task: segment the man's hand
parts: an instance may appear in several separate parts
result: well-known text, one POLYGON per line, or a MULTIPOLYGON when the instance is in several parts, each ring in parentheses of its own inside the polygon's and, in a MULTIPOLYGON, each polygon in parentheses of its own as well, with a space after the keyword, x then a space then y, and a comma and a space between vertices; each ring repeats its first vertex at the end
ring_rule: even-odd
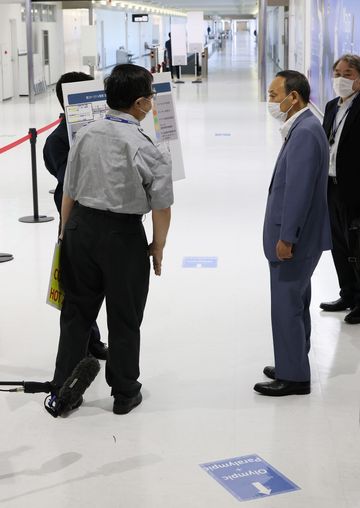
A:
POLYGON ((293 255, 292 251, 293 245, 292 243, 280 240, 277 242, 276 249, 276 254, 279 260, 284 261, 282 260, 290 259, 294 256, 293 255))
POLYGON ((169 228, 171 215, 171 211, 170 207, 165 209, 152 209, 153 233, 153 240, 149 247, 149 255, 153 257, 153 268, 156 275, 161 276, 161 267, 163 256, 163 251, 166 242, 167 234, 169 228))
POLYGON ((153 267, 155 274, 155 275, 160 276, 161 274, 161 270, 163 255, 163 247, 160 247, 153 243, 152 242, 149 246, 149 255, 152 256, 153 260, 153 267))

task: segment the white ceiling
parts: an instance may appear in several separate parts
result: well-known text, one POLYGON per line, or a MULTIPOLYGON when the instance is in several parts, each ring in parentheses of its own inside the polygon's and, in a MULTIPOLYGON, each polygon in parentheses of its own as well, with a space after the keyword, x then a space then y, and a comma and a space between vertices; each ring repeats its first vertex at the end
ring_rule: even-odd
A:
POLYGON ((223 15, 230 15, 235 16, 240 15, 256 15, 258 11, 258 0, 161 0, 157 1, 141 0, 137 0, 141 3, 147 3, 155 5, 155 4, 178 9, 204 11, 205 14, 216 15, 214 14, 223 15))
MULTIPOLYGON (((238 17, 257 14, 258 8, 258 0, 133 0, 134 3, 143 4, 148 4, 159 7, 165 7, 184 10, 186 11, 190 10, 203 11, 205 15, 213 15, 238 17)), ((0 4, 15 3, 24 3, 26 0, 0 0, 0 4)), ((118 0, 112 0, 112 4, 116 4, 118 0)), ((83 2, 88 5, 89 1, 88 0, 83 2)), ((37 2, 41 0, 33 0, 37 2)), ((48 0, 42 0, 45 2, 48 0)))

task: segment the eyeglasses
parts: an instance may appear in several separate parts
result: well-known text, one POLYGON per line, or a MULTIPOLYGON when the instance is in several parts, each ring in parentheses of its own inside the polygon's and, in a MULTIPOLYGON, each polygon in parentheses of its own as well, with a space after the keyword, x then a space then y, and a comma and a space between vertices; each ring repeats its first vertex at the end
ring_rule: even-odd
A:
POLYGON ((147 97, 156 98, 157 94, 157 91, 154 89, 153 88, 151 93, 146 95, 145 97, 147 97))
POLYGON ((139 99, 144 98, 145 100, 149 100, 156 99, 157 93, 154 89, 151 93, 144 95, 142 97, 138 97, 141 98, 139 99))

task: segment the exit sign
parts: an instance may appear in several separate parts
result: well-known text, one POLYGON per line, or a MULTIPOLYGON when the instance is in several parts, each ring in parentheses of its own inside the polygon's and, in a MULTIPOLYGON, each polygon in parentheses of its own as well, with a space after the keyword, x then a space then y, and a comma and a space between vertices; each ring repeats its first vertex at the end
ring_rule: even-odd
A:
POLYGON ((132 21, 135 22, 147 22, 149 21, 149 17, 148 14, 133 14, 132 17, 132 21))

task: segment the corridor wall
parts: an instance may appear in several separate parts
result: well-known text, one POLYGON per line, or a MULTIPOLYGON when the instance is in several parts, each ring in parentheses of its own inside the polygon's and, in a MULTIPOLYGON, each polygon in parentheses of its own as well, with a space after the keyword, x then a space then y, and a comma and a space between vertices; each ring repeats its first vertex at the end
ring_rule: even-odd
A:
POLYGON ((304 73, 309 78, 312 90, 311 100, 319 110, 323 112, 327 102, 335 96, 332 87, 332 65, 342 54, 349 53, 360 54, 360 0, 290 0, 290 16, 289 67, 304 73))
POLYGON ((284 6, 278 7, 269 7, 268 10, 267 42, 267 52, 268 56, 272 59, 279 69, 284 69, 284 6))

